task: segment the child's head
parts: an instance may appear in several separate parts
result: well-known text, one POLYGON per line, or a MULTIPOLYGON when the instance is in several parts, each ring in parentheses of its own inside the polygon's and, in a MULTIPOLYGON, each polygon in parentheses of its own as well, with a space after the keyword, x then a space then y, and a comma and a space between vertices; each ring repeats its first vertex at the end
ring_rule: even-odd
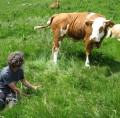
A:
POLYGON ((16 52, 12 52, 8 57, 8 64, 10 68, 12 68, 21 67, 24 62, 23 55, 23 53, 19 51, 14 51, 16 52))

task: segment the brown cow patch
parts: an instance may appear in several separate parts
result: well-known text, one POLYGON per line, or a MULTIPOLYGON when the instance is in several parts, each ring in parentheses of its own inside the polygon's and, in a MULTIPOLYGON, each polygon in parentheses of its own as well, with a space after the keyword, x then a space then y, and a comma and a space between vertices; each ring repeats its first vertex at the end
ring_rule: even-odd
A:
POLYGON ((104 30, 103 26, 101 26, 99 30, 99 34, 103 32, 104 30))

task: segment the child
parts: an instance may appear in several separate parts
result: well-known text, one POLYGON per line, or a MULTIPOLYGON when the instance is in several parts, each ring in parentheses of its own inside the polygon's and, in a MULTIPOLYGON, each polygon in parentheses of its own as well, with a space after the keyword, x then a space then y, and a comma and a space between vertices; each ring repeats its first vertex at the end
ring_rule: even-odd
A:
POLYGON ((14 51, 16 52, 13 52, 9 55, 8 60, 8 66, 3 68, 0 74, 0 107, 2 110, 5 106, 6 101, 7 102, 11 104, 9 105, 13 105, 16 104, 17 100, 17 94, 23 95, 26 96, 26 94, 22 92, 19 88, 18 89, 16 85, 20 79, 20 81, 21 81, 23 85, 29 88, 35 89, 35 90, 39 89, 40 86, 35 86, 30 84, 24 77, 24 72, 22 68, 22 66, 24 63, 23 55, 22 52, 18 51, 14 51))

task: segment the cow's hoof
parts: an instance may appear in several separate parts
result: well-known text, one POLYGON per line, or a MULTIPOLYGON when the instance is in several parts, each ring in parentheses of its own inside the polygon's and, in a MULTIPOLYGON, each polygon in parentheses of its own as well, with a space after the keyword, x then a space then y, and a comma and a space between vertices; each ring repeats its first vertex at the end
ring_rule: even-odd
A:
POLYGON ((90 67, 90 65, 89 64, 85 64, 86 67, 90 67))
POLYGON ((53 61, 54 64, 56 64, 58 63, 53 61))

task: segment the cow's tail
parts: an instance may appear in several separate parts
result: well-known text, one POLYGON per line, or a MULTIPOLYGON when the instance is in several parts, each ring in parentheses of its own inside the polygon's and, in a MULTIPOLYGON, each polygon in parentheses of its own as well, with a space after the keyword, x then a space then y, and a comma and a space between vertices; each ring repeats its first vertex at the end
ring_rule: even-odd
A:
POLYGON ((112 34, 112 28, 110 28, 107 33, 106 39, 107 38, 109 38, 112 34))
POLYGON ((36 30, 37 29, 41 29, 46 28, 51 25, 54 18, 54 17, 58 15, 59 14, 57 14, 53 15, 47 22, 47 25, 45 26, 35 26, 34 29, 36 30))

